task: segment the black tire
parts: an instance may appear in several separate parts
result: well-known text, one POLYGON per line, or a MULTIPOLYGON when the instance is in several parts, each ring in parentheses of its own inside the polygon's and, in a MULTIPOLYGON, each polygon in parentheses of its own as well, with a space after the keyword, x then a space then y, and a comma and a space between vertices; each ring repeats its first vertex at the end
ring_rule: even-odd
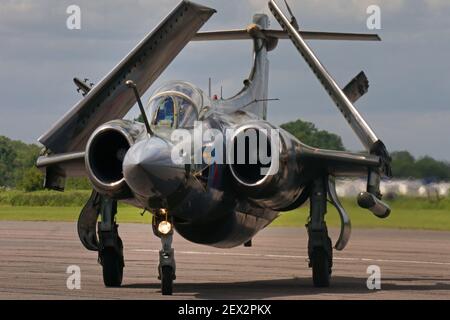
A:
POLYGON ((312 252, 311 259, 313 278, 313 283, 315 287, 329 287, 330 285, 331 270, 330 265, 329 258, 326 252, 322 249, 317 249, 312 252))
POLYGON ((168 266, 163 266, 161 269, 161 287, 162 295, 172 295, 173 291, 173 283, 174 273, 172 267, 168 266))
POLYGON ((122 283, 123 275, 123 267, 124 269, 123 257, 119 254, 118 254, 114 248, 105 248, 102 253, 103 280, 106 287, 120 287, 122 283))

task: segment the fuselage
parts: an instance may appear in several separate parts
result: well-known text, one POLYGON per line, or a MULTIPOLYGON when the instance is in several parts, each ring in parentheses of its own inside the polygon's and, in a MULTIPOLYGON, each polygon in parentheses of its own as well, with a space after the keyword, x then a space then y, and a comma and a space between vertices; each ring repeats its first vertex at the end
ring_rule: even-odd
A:
MULTIPOLYGON (((135 123, 112 123, 113 127, 127 137, 129 149, 112 149, 97 147, 100 158, 106 154, 119 159, 118 163, 123 169, 123 179, 109 180, 109 171, 103 177, 106 182, 98 181, 100 185, 115 188, 122 183, 120 197, 133 204, 153 212, 163 209, 168 211, 178 232, 189 241, 220 247, 234 247, 246 242, 275 219, 280 212, 300 206, 308 198, 302 193, 310 180, 296 165, 296 155, 301 143, 282 129, 274 127, 266 121, 269 65, 265 43, 263 39, 255 39, 253 68, 241 91, 229 99, 210 99, 203 91, 189 83, 181 81, 172 81, 155 90, 147 106, 146 114, 151 126, 151 134, 135 123), (242 128, 248 124, 254 124, 258 131, 273 130, 281 131, 280 172, 274 175, 259 176, 255 171, 263 168, 251 166, 230 167, 226 154, 230 146, 229 130, 242 128), (213 138, 215 149, 211 147, 212 141, 204 137, 206 131, 223 136, 217 146, 217 137, 213 138), (208 155, 216 161, 207 161, 204 153, 211 148, 215 152, 208 155), (218 149, 223 147, 224 153, 218 162, 218 149), (259 192, 260 186, 265 185, 264 192, 259 192), (183 161, 176 161, 177 153, 183 161), (181 139, 184 134, 188 139, 181 139)), ((107 144, 95 140, 95 133, 87 148, 87 162, 95 185, 97 179, 95 174, 96 160, 90 161, 90 146, 107 144)), ((264 15, 256 15, 253 22, 263 29, 268 27, 268 18, 264 15)), ((280 151, 272 147, 272 156, 280 151)), ((121 173, 112 169, 120 178, 121 173)), ((271 159, 270 168, 274 165, 271 159)), ((97 176, 102 177, 101 171, 97 176)))
MULTIPOLYGON (((211 245, 219 247, 231 247, 240 245, 253 237, 256 233, 269 224, 279 215, 278 211, 263 206, 259 203, 253 201, 236 186, 236 182, 227 163, 219 162, 184 165, 174 164, 170 157, 173 144, 163 137, 154 136, 138 142, 129 150, 124 162, 124 170, 125 178, 132 190, 139 206, 149 208, 167 208, 173 219, 177 231, 184 237, 193 242, 211 245), (145 158, 138 168, 144 168, 137 171, 135 158, 137 154, 146 154, 145 158), (150 152, 143 152, 138 149, 155 151, 156 155, 149 156, 150 152)), ((201 122, 204 128, 215 129, 225 134, 225 130, 256 120, 255 116, 247 113, 225 114, 218 112, 213 112, 201 122)), ((298 192, 303 190, 302 184, 294 190, 284 190, 284 192, 303 199, 295 205, 300 206, 307 198, 300 197, 298 192)), ((222 147, 227 147, 225 140, 222 147)), ((204 144, 201 149, 206 149, 204 144)))

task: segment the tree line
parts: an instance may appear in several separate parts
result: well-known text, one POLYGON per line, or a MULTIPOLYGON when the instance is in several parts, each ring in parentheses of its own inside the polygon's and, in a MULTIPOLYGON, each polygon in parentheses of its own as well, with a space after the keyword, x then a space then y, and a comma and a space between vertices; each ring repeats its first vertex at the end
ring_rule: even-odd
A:
MULTIPOLYGON (((42 148, 35 144, 27 144, 21 141, 12 140, 4 136, 0 136, 0 188, 13 188, 28 191, 34 191, 43 189, 43 184, 44 178, 42 172, 35 167, 36 161, 40 153, 42 148)), ((66 187, 70 189, 85 190, 91 188, 90 184, 86 178, 71 178, 67 180, 66 187)))
MULTIPOLYGON (((12 140, 4 136, 0 136, 0 187, 15 188, 30 191, 42 189, 43 179, 43 174, 35 166, 36 160, 42 148, 35 144, 27 144, 23 142, 12 140)), ((407 178, 420 179, 432 181, 450 181, 450 162, 436 160, 428 156, 416 158, 407 151, 391 152, 393 173, 395 178, 407 178)), ((306 144, 318 148, 338 150, 345 150, 341 137, 337 135, 324 130, 320 130, 312 123, 300 120, 286 123, 280 126, 306 144)), ((67 189, 90 189, 91 187, 86 178, 72 178, 67 180, 67 189)))

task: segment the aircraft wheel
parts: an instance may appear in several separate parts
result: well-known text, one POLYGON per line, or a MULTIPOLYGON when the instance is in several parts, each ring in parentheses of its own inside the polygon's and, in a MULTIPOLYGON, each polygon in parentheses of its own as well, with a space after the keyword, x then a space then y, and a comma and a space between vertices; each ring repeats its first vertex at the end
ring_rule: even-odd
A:
POLYGON ((313 251, 311 256, 311 260, 313 276, 313 282, 315 287, 329 287, 330 283, 331 271, 330 265, 329 258, 325 250, 321 249, 317 249, 313 251))
POLYGON ((124 266, 123 261, 123 257, 119 255, 114 248, 105 248, 102 253, 103 280, 106 287, 120 287, 122 282, 123 276, 123 270, 124 266))
POLYGON ((161 287, 162 295, 172 295, 173 291, 173 285, 174 273, 172 267, 168 266, 163 266, 161 269, 161 287))

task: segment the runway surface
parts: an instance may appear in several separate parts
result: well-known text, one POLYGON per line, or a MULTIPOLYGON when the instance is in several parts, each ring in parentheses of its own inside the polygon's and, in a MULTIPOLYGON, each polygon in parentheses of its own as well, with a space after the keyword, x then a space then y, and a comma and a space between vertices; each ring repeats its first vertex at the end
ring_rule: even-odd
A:
MULTIPOLYGON (((354 230, 350 244, 344 252, 335 252, 332 284, 330 288, 320 289, 312 287, 311 270, 307 267, 306 230, 291 228, 268 228, 255 237, 252 248, 241 247, 225 250, 196 245, 176 236, 174 242, 177 265, 177 276, 173 297, 161 297, 157 274, 159 240, 153 236, 149 225, 123 224, 119 228, 125 247, 126 264, 122 288, 104 288, 96 253, 86 251, 78 241, 75 224, 59 222, 0 222, 0 299, 233 299, 450 299, 450 232, 391 230, 354 230), (65 270, 71 265, 78 265, 81 271, 81 290, 69 290, 66 285, 68 275, 65 270), (378 265, 381 271, 381 290, 369 290, 366 284, 369 265, 378 265)), ((332 238, 336 239, 336 230, 331 230, 332 238)))

